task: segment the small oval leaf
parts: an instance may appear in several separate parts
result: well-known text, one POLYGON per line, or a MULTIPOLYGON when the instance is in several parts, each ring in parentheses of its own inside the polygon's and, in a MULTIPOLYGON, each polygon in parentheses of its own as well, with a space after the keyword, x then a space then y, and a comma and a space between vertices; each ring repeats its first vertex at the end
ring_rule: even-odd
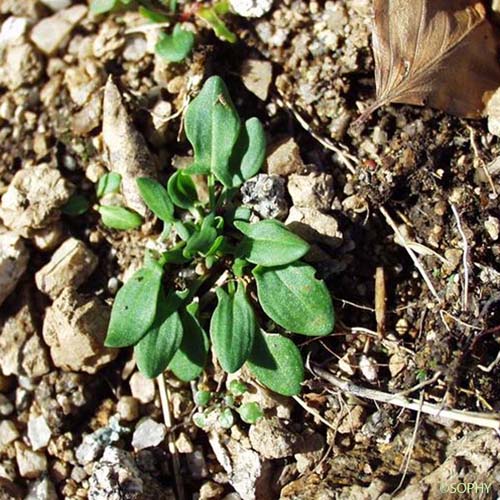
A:
POLYGON ((287 229, 284 225, 277 221, 273 220, 265 220, 252 224, 242 221, 235 221, 233 225, 247 237, 242 243, 240 247, 241 254, 240 256, 253 263, 269 267, 284 265, 295 261, 301 258, 309 251, 310 247, 304 240, 287 229))
POLYGON ((155 47, 155 52, 168 61, 173 62, 179 62, 186 58, 190 53, 193 47, 195 38, 193 32, 182 29, 181 24, 176 24, 171 34, 162 34, 155 47))
POLYGON ((208 336, 194 315, 185 310, 181 310, 180 315, 183 326, 184 332, 181 345, 171 361, 168 367, 174 374, 178 378, 183 381, 188 382, 200 376, 203 371, 206 362, 209 346, 209 341, 208 336))
POLYGON ((108 194, 116 193, 120 191, 121 182, 122 178, 121 175, 115 172, 108 172, 100 177, 97 184, 96 188, 96 192, 97 198, 101 198, 108 194))
POLYGON ((158 218, 165 222, 174 222, 174 206, 170 198, 166 189, 156 180, 144 177, 136 180, 137 185, 140 192, 141 196, 148 207, 158 218))
POLYGON ((301 384, 304 378, 304 368, 302 358, 299 350, 291 340, 279 334, 268 334, 260 331, 256 333, 253 350, 247 363, 247 365, 254 376, 264 385, 276 393, 286 396, 291 396, 299 394, 301 390, 301 384))
POLYGON ((124 207, 107 205, 102 205, 97 209, 101 215, 103 224, 113 229, 124 230, 128 230, 137 228, 141 226, 143 221, 142 217, 138 213, 124 207))
POLYGON ((183 333, 183 326, 179 314, 174 308, 174 304, 178 303, 177 298, 173 301, 166 298, 163 290, 160 290, 156 316, 152 326, 136 345, 134 350, 138 367, 141 372, 148 378, 154 378, 161 374, 166 368, 181 344, 183 333))
POLYGON ((257 325, 253 309, 248 301, 243 285, 239 284, 236 293, 232 296, 228 295, 222 288, 217 289, 218 304, 213 314, 210 325, 210 333, 214 350, 223 369, 227 372, 232 373, 238 370, 247 359, 251 351, 257 325))
POLYGON ((146 267, 139 269, 117 293, 113 306, 105 344, 109 347, 123 347, 135 344, 142 338, 152 325, 156 314, 156 309, 163 273, 163 269, 157 264, 151 263, 146 267))
POLYGON ((194 183, 190 175, 184 173, 183 171, 179 170, 169 178, 167 185, 168 194, 173 203, 177 206, 184 209, 188 209, 194 206, 194 205, 197 200, 197 194, 194 183))
POLYGON ((303 262, 296 262, 288 265, 274 268, 257 267, 253 271, 257 285, 259 301, 265 313, 280 326, 292 332, 305 335, 318 336, 328 335, 334 328, 334 312, 331 297, 324 282, 315 278, 315 269, 303 262))

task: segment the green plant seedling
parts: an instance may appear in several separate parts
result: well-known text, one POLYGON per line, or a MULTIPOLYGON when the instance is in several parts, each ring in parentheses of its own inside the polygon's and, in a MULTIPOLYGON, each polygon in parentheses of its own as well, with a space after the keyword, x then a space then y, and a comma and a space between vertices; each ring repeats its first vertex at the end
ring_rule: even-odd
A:
MULTIPOLYGON (((148 377, 154 377, 168 369, 183 381, 191 381, 202 374, 211 348, 222 370, 232 373, 246 366, 259 382, 277 393, 289 396, 300 393, 304 370, 301 354, 289 334, 322 336, 332 332, 334 325, 334 312, 331 298, 324 282, 316 277, 314 268, 300 261, 309 252, 309 245, 279 221, 263 220, 251 223, 251 210, 240 205, 238 186, 261 169, 266 149, 264 129, 255 117, 242 123, 223 81, 215 75, 207 80, 199 94, 189 105, 186 114, 186 135, 194 150, 193 166, 172 173, 165 185, 151 179, 137 179, 137 185, 146 205, 165 226, 160 237, 167 245, 163 251, 146 255, 144 266, 124 285, 115 298, 106 343, 113 347, 134 346, 139 369, 148 377), (208 199, 199 200, 193 179, 193 175, 204 176, 208 190, 208 199), (263 332, 261 327, 274 322, 278 331, 272 334, 263 332)), ((261 415, 258 408, 252 405, 239 408, 239 401, 246 388, 241 382, 233 381, 226 396, 219 400, 217 414, 213 414, 221 426, 231 426, 237 411, 246 423, 255 423, 261 415)), ((114 225, 133 226, 141 222, 129 214, 119 217, 108 212, 111 207, 101 208, 114 225)), ((208 409, 196 416, 197 425, 207 425, 208 409)))

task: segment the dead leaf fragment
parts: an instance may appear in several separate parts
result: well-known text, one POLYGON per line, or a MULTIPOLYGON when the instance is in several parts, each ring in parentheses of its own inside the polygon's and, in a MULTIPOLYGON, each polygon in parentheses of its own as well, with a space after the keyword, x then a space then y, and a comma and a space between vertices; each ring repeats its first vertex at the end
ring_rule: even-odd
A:
POLYGON ((483 3, 473 0, 374 0, 375 17, 373 31, 373 48, 375 60, 375 75, 377 94, 376 102, 364 113, 362 119, 379 107, 389 103, 400 103, 429 106, 461 117, 478 118, 483 114, 486 103, 493 93, 500 85, 500 66, 497 61, 497 45, 492 26, 486 18, 486 11, 483 3))

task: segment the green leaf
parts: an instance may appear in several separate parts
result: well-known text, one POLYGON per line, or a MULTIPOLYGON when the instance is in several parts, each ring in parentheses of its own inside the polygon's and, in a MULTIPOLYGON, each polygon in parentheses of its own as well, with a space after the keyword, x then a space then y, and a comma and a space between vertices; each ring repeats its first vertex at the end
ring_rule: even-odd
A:
POLYGON ((191 381, 200 376, 203 371, 207 358, 209 346, 209 341, 208 336, 198 321, 194 314, 187 310, 181 309, 180 314, 184 329, 184 333, 181 345, 169 365, 169 369, 173 372, 176 377, 185 382, 191 381))
POLYGON ((192 50, 195 38, 193 32, 182 29, 180 25, 176 24, 171 34, 162 33, 159 40, 155 46, 155 50, 158 55, 170 62, 180 62, 188 56, 192 50))
POLYGON ((242 257, 253 263, 269 267, 284 265, 295 261, 301 258, 309 251, 310 247, 308 243, 290 231, 281 223, 275 220, 265 220, 252 224, 242 221, 235 221, 234 226, 246 236, 239 249, 242 257))
POLYGON ((124 207, 107 205, 102 205, 97 209, 101 215, 103 224, 113 229, 124 230, 128 230, 137 228, 141 226, 143 221, 142 217, 136 212, 124 207))
POLYGON ((213 30, 217 37, 224 41, 234 43, 238 40, 235 34, 229 30, 224 22, 219 16, 214 8, 205 7, 200 9, 196 12, 197 16, 206 21, 210 26, 213 30))
POLYGON ((194 395, 194 401, 197 406, 207 406, 210 401, 212 397, 212 393, 210 391, 202 390, 201 391, 197 391, 194 395))
POLYGON ((215 352, 222 367, 226 372, 232 373, 238 370, 246 360, 251 352, 253 340, 257 326, 254 312, 246 296, 245 287, 239 283, 236 293, 230 297, 222 288, 217 289, 218 304, 211 319, 210 328, 210 334, 215 352))
POLYGON ((156 11, 140 5, 138 11, 143 17, 152 22, 157 23, 161 23, 168 22, 169 20, 168 16, 167 16, 156 11))
POLYGON ((253 349, 247 365, 254 376, 264 385, 276 393, 286 396, 291 396, 299 394, 301 390, 301 384, 304 378, 304 368, 302 358, 299 350, 291 340, 279 334, 268 334, 260 331, 256 333, 253 349))
POLYGON ((165 298, 165 294, 161 288, 159 295, 155 320, 151 327, 136 345, 134 350, 138 367, 141 373, 150 378, 154 378, 161 374, 167 367, 181 343, 183 335, 183 326, 179 314, 175 309, 178 304, 178 300, 174 293, 165 298))
POLYGON ((259 419, 263 417, 263 412, 260 406, 255 402, 249 402, 244 404, 238 409, 238 414, 239 412, 241 418, 245 423, 250 424, 255 424, 259 419))
POLYGON ((228 388, 230 392, 236 396, 240 396, 244 394, 244 393, 248 391, 248 386, 244 383, 239 380, 235 379, 229 383, 229 387, 228 388))
POLYGON ((296 262, 291 264, 275 268, 258 267, 253 270, 253 274, 256 280, 259 301, 265 313, 280 326, 292 332, 312 336, 316 335, 320 336, 327 335, 332 332, 334 325, 334 312, 331 297, 324 282, 315 278, 315 269, 303 262, 296 262))
POLYGON ((169 196, 167 191, 160 183, 153 179, 143 177, 136 180, 137 185, 141 195, 145 203, 152 212, 160 219, 165 222, 174 222, 174 206, 169 196))
POLYGON ((204 255, 208 254, 218 235, 216 230, 213 226, 215 217, 213 213, 210 213, 203 221, 199 230, 193 233, 187 241, 186 248, 187 254, 193 255, 198 252, 204 255))
POLYGON ((67 203, 62 207, 62 212, 67 215, 72 216, 76 216, 81 215, 87 211, 90 205, 89 201, 84 195, 76 194, 71 196, 67 203))
POLYGON ((224 408, 226 409, 222 410, 218 418, 219 425, 223 428, 228 429, 232 427, 234 423, 234 417, 233 413, 230 408, 224 408))
POLYGON ((177 206, 184 209, 189 209, 193 207, 198 198, 194 183, 190 175, 186 174, 181 170, 179 170, 169 178, 167 185, 167 191, 173 203, 177 206))
POLYGON ((259 172, 263 164, 266 154, 266 140, 264 130, 261 121, 255 117, 247 120, 241 130, 233 151, 230 162, 231 169, 233 174, 232 187, 240 187, 246 180, 251 178, 259 172))
POLYGON ((142 268, 136 272, 118 292, 113 305, 105 345, 109 347, 123 347, 136 344, 150 328, 155 318, 163 271, 160 265, 151 263, 148 267, 142 268))
POLYGON ((101 198, 108 194, 116 193, 120 191, 120 187, 122 178, 120 174, 114 172, 110 172, 101 176, 97 184, 96 191, 97 198, 101 198))
POLYGON ((100 14, 105 13, 111 10, 118 4, 118 0, 92 0, 91 4, 90 5, 90 9, 93 14, 100 14))
POLYGON ((221 78, 217 76, 213 76, 206 81, 200 93, 190 104, 186 113, 185 127, 187 136, 194 149, 195 166, 210 171, 226 186, 231 187, 232 183, 232 175, 229 169, 229 161, 234 146, 238 137, 241 125, 238 114, 233 104, 226 86, 221 78))
POLYGON ((185 246, 185 242, 181 242, 175 246, 162 254, 163 259, 165 263, 178 264, 182 264, 187 262, 190 260, 183 256, 183 251, 185 246))

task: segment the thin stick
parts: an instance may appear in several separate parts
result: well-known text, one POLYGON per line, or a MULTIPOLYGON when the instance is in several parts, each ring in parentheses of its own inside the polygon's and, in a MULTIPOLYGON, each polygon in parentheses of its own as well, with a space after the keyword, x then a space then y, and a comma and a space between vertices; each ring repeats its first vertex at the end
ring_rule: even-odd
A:
POLYGON ((454 204, 450 203, 453 213, 457 223, 457 227, 459 232, 462 239, 462 247, 463 253, 462 258, 464 270, 464 274, 463 301, 463 309, 466 310, 468 309, 469 283, 469 267, 468 263, 469 255, 469 249, 467 239, 462 227, 459 214, 454 204))
POLYGON ((156 31, 171 26, 172 23, 167 21, 168 22, 145 24, 127 29, 124 33, 125 35, 139 33, 145 33, 149 31, 156 31))
POLYGON ((421 275, 432 294, 439 303, 441 303, 439 296, 435 288, 425 270, 423 266, 414 252, 408 245, 405 238, 399 230, 395 222, 391 217, 385 208, 382 205, 379 209, 388 224, 392 229, 403 245, 413 262, 415 266, 421 275))
POLYGON ((375 277, 375 315, 377 327, 377 334, 381 340, 384 336, 385 331, 386 313, 386 298, 385 275, 383 267, 377 267, 375 277))
POLYGON ((169 392, 164 379, 164 374, 162 373, 157 378, 161 404, 164 421, 167 428, 167 438, 168 446, 172 459, 175 484, 177 492, 177 498, 180 500, 185 500, 184 488, 180 470, 180 463, 178 451, 176 447, 172 430, 173 423, 169 401, 169 392))
POLYGON ((315 365, 313 369, 309 365, 308 367, 313 373, 343 391, 361 398, 371 399, 380 402, 394 405, 415 411, 421 410, 424 413, 433 416, 461 422, 482 427, 492 428, 500 432, 500 419, 496 414, 455 410, 446 410, 437 405, 425 402, 421 403, 415 399, 410 399, 381 391, 369 389, 356 385, 349 381, 344 380, 323 369, 315 365))
POLYGON ((293 399, 305 410, 319 420, 324 424, 331 429, 336 432, 337 431, 336 427, 331 424, 330 422, 320 415, 317 411, 310 407, 303 401, 297 396, 293 396, 293 399))

